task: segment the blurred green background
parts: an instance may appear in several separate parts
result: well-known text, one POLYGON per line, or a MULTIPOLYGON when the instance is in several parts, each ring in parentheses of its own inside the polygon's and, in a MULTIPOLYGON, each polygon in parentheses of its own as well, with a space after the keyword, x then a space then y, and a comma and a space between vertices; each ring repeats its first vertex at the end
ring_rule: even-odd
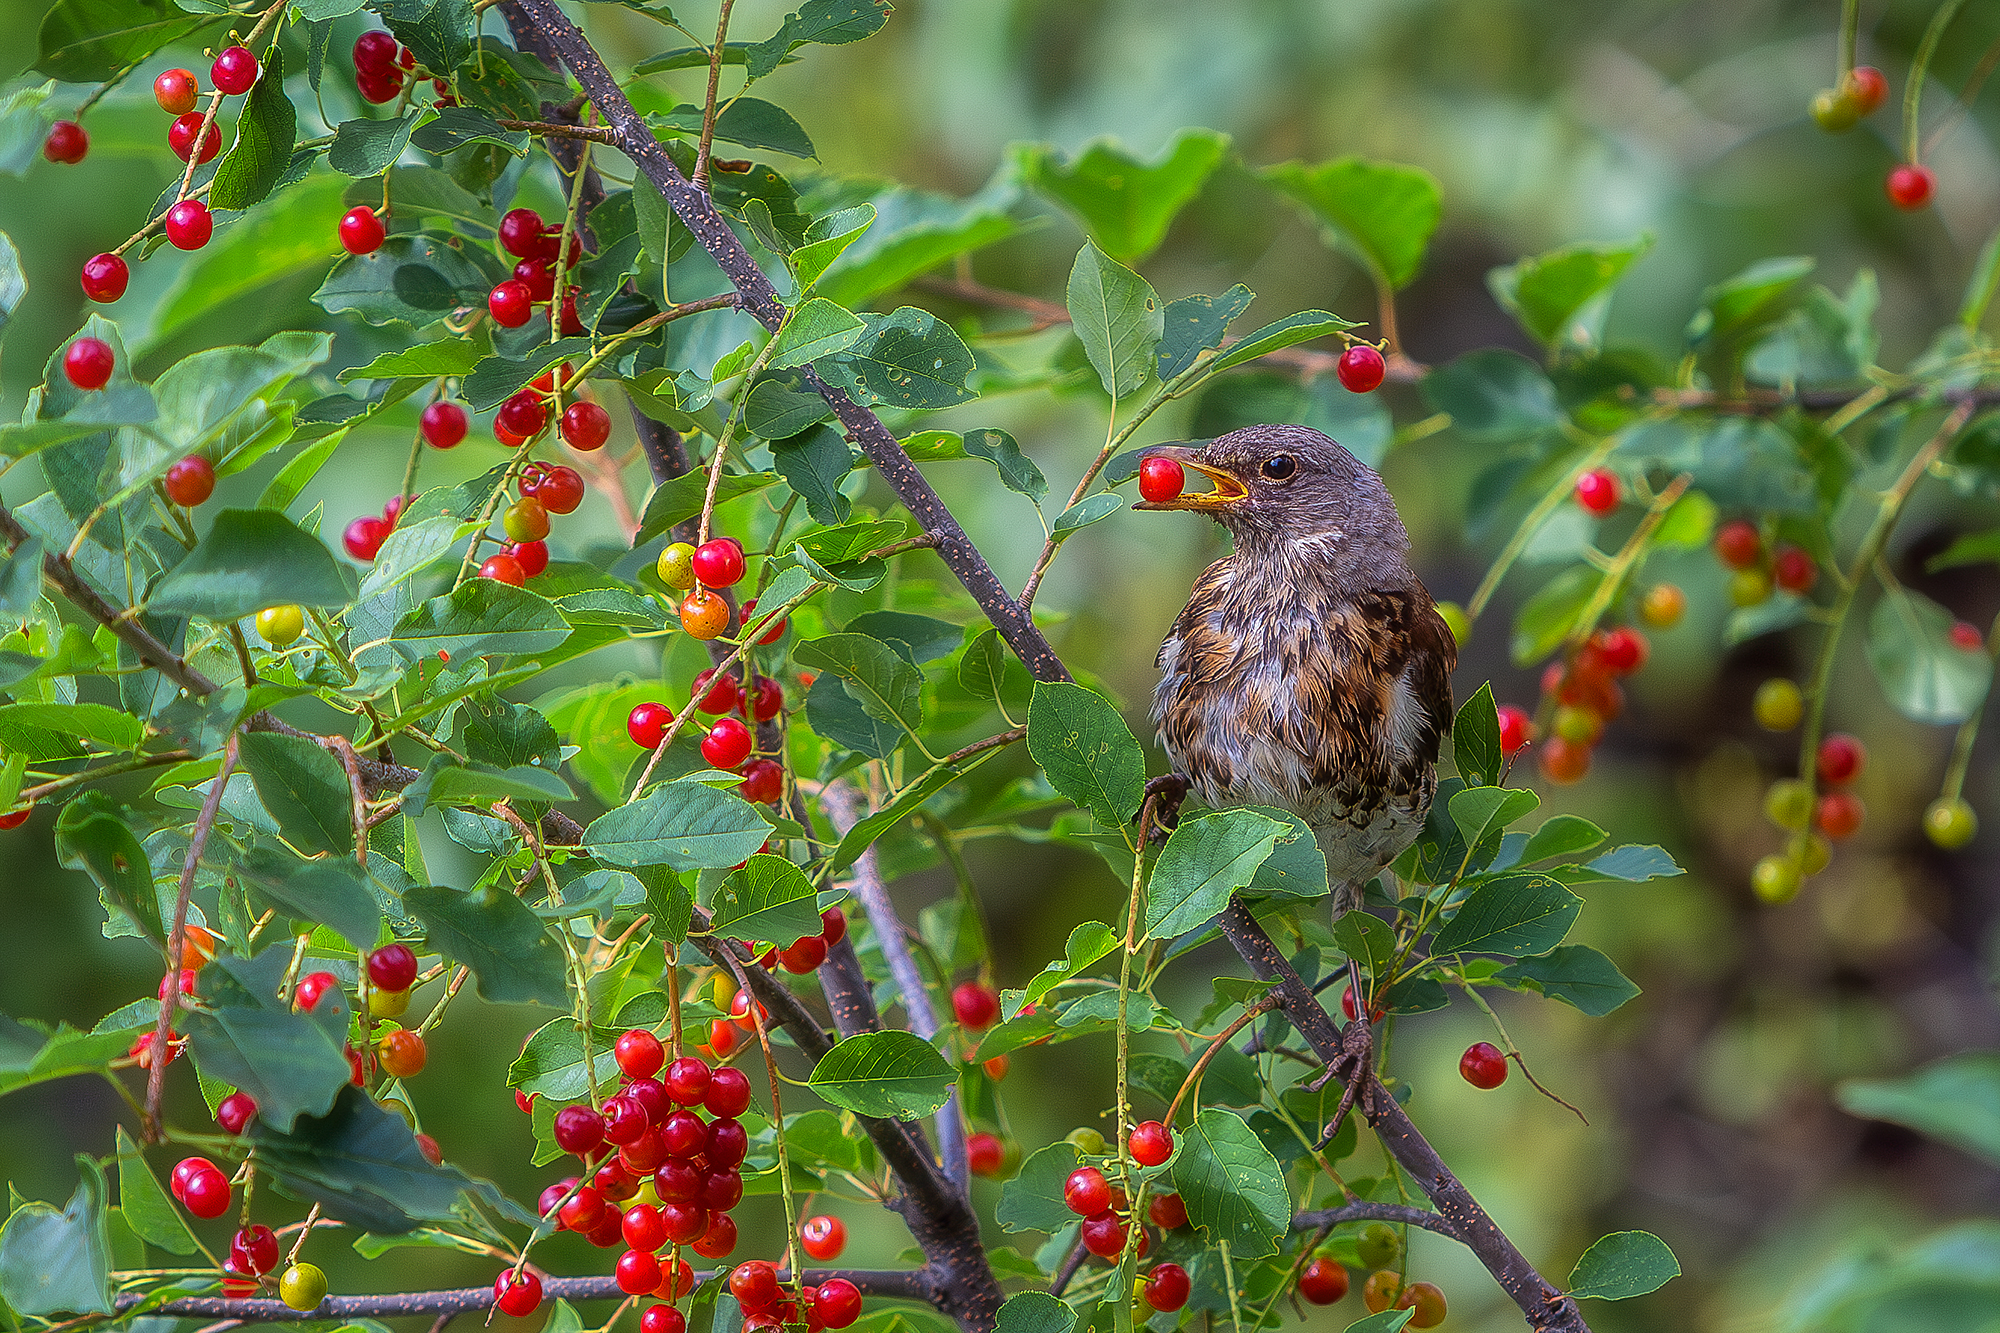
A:
MULTIPOLYGON (((794 111, 819 144, 822 168, 967 195, 996 173, 1012 140, 1048 140, 1069 151, 1106 134, 1147 155, 1190 124, 1226 131, 1236 149, 1143 269, 1165 298, 1244 282, 1261 293, 1251 321, 1314 305, 1373 320, 1367 281, 1244 168, 1357 153, 1423 165, 1443 182, 1446 220, 1399 312, 1407 352, 1433 365, 1479 345, 1530 347, 1486 291, 1487 269, 1573 239, 1659 238, 1618 294, 1609 337, 1673 359, 1702 288, 1762 256, 1806 253, 1837 292, 1863 267, 1881 279, 1882 364, 1900 366, 1952 317, 1975 253, 2000 219, 2000 93, 1991 92, 1936 141, 1937 207, 1904 216, 1884 200, 1907 64, 1932 5, 1864 3, 1860 57, 1888 71, 1892 105, 1845 137, 1822 135, 1804 114, 1808 97, 1833 78, 1838 4, 1779 0, 1524 3, 1517 0, 904 1, 882 35, 855 47, 811 48, 759 90, 794 111)), ((1457 1052, 1490 1032, 1465 1004, 1401 1025, 1395 1067, 1416 1086, 1411 1112, 1524 1250, 1554 1278, 1601 1232, 1643 1226, 1670 1241, 1688 1273, 1651 1298, 1586 1311, 1599 1330, 1773 1330, 1837 1258, 2000 1208, 2000 1174, 1975 1159, 1895 1127, 1848 1118, 1830 1098, 1838 1079, 1900 1072, 1959 1049, 2000 1046, 1993 982, 2000 889, 1991 738, 1979 744, 1967 793, 1990 830, 1955 856, 1931 851, 1916 823, 1938 783, 1951 733, 1907 724, 1884 707, 1856 646, 1842 661, 1831 722, 1868 738, 1867 825, 1798 901, 1776 910, 1753 903, 1746 871, 1776 840, 1758 812, 1764 783, 1791 772, 1795 739, 1757 733, 1747 703, 1759 680, 1804 669, 1816 630, 1720 648, 1722 575, 1703 552, 1648 571, 1689 589, 1688 621, 1661 635, 1586 783, 1548 796, 1628 841, 1664 843, 1689 871, 1679 880, 1591 887, 1577 938, 1607 950, 1646 993, 1601 1021, 1531 999, 1501 1009, 1539 1076, 1589 1115, 1588 1128, 1517 1079, 1483 1094, 1454 1076, 1457 1052)), ((11 413, 83 315, 74 276, 83 257, 122 241, 174 172, 147 83, 182 54, 152 62, 92 115, 89 160, 0 179, 0 225, 22 251, 32 290, 6 331, 0 394, 11 413)), ((1189 516, 1119 515, 1068 546, 1040 600, 1066 656, 1102 673, 1141 730, 1155 647, 1198 568, 1224 551, 1220 531, 1189 516)), ((84 1025, 157 984, 147 950, 99 938, 96 895, 51 860, 46 811, 0 841, 0 1013, 84 1025)), ((503 1085, 505 1066, 538 1015, 462 1001, 437 1035, 414 1101, 450 1159, 529 1198, 554 1172, 528 1169, 531 1135, 503 1085)), ((1019 986, 1080 921, 1110 912, 1122 893, 1094 863, 1053 848, 982 841, 969 854, 993 923, 997 982, 1019 986)), ((151 333, 191 283, 227 280, 168 249, 138 268, 119 316, 148 376, 191 348, 328 323, 307 298, 326 268, 252 291, 162 338, 151 333)), ((1436 596, 1464 600, 1493 550, 1465 536, 1464 493, 1481 451, 1447 433, 1396 449, 1383 463, 1436 596)), ((27 1197, 66 1198, 73 1152, 107 1152, 118 1101, 101 1083, 77 1079, 0 1099, 0 1173, 27 1197)), ((1017 1055, 1003 1090, 1010 1130, 1029 1149, 1096 1118, 1110 1095, 1105 1052, 1079 1043, 1017 1055)), ((1006 426, 1064 490, 1103 437, 1100 402, 1035 394, 984 402, 936 424, 1006 426)), ((1898 574, 1978 624, 2000 612, 2000 588, 1983 566, 1925 578, 1921 560, 1985 518, 1930 486, 1919 491, 1890 556, 1898 574)), ((1035 226, 973 258, 981 281, 1056 300, 1081 236, 1070 218, 1028 196, 1017 207, 1035 226)), ((1020 585, 1041 538, 982 466, 943 464, 933 478, 1010 585, 1020 585)), ((352 440, 298 508, 323 504, 328 531, 378 507, 396 484, 412 420, 352 440)), ((490 1262, 407 1250, 365 1266, 333 1239, 315 1245, 339 1292, 485 1280, 490 1262)), ((1520 1318, 1466 1253, 1423 1236, 1412 1271, 1445 1285, 1454 1329, 1516 1329, 1520 1318)), ((1460 660, 1460 698, 1490 677, 1501 700, 1533 704, 1535 677, 1506 661, 1505 617, 1541 574, 1518 572, 1460 660)), ((1925 97, 1933 126, 2000 31, 2000 4, 1968 4, 1940 50, 1925 97)), ((611 5, 579 6, 614 64, 680 44, 678 36, 611 5)), ((893 1261, 908 1236, 880 1209, 845 1203, 855 1265, 893 1261)), ((258 241, 333 256, 334 190, 258 241)), ((615 649, 571 665, 550 686, 662 670, 653 650, 615 649)), ((613 509, 596 493, 556 536, 573 551, 620 541, 613 509)), ((5 0, 4 75, 30 61, 40 0, 5 0)), ((426 483, 489 468, 500 451, 481 430, 458 452, 425 458, 426 483)), ((400 334, 341 324, 333 365, 363 362, 400 334)), ((777 1249, 775 1205, 745 1205, 743 1256, 777 1249)), ((752 39, 775 29, 783 4, 742 0, 734 31, 752 39)), ((928 872, 896 886, 909 918, 950 888, 928 872)), ((545 1260, 559 1271, 603 1271, 605 1259, 564 1238, 545 1260)), ((10 503, 40 490, 31 464, 0 478, 10 503)), ((1384 392, 1402 425, 1427 414, 1411 389, 1384 392)), ((359 113, 336 77, 323 97, 331 121, 359 113)), ((1307 1322, 1339 1328, 1362 1312, 1353 1297, 1307 1322)), ((176 1069, 175 1098, 195 1116, 193 1081, 176 1069)), ((1206 996, 1208 972, 1187 964, 1186 996, 1206 996)), ((224 484, 224 499, 254 496, 256 474, 224 484)), ((533 176, 522 198, 551 203, 549 178, 533 176)), ((698 100, 698 75, 680 74, 669 90, 698 100)), ((313 132, 311 95, 300 86, 302 134, 313 132)), ((433 871, 455 864, 439 833, 433 871)), ((1193 433, 1167 413, 1159 436, 1193 433)), ((344 19, 337 53, 363 25, 344 19)))

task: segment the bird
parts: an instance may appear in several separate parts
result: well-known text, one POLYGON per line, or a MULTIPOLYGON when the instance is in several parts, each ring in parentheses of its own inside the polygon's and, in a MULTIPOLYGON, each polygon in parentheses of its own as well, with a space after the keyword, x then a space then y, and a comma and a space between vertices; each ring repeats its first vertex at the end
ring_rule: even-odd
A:
POLYGON ((1151 714, 1162 746, 1189 791, 1212 810, 1265 805, 1294 813, 1310 828, 1326 860, 1335 916, 1359 906, 1365 886, 1419 836, 1435 794, 1437 757, 1453 717, 1451 678, 1458 650, 1454 636, 1408 561, 1409 537, 1382 477, 1328 436, 1300 424, 1265 424, 1237 430, 1200 445, 1155 445, 1141 457, 1168 457, 1211 481, 1212 489, 1134 505, 1141 510, 1186 510, 1206 514, 1228 528, 1235 549, 1203 571, 1161 645, 1151 714))

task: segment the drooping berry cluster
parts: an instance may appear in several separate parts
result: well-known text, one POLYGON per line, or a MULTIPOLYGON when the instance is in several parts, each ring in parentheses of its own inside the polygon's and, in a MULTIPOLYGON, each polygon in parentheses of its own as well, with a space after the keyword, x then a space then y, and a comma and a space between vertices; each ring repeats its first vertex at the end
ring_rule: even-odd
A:
MULTIPOLYGON (((1575 783, 1589 771, 1593 751, 1608 724, 1624 711, 1624 693, 1617 680, 1640 670, 1651 653, 1646 636, 1628 625, 1594 633, 1568 660, 1551 661, 1542 678, 1543 707, 1549 711, 1549 733, 1537 748, 1539 770, 1548 781, 1559 784, 1575 783)), ((1510 758, 1536 737, 1533 721, 1524 710, 1510 704, 1499 709, 1501 751, 1510 758)))

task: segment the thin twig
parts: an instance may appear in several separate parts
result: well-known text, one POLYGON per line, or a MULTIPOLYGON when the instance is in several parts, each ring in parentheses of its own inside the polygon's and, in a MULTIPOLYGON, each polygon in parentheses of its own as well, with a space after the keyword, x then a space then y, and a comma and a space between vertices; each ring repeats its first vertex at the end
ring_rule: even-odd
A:
POLYGON ((722 0, 719 12, 715 41, 711 50, 702 129, 692 179, 696 186, 706 188, 711 150, 717 116, 716 108, 720 75, 730 18, 734 0, 722 0))

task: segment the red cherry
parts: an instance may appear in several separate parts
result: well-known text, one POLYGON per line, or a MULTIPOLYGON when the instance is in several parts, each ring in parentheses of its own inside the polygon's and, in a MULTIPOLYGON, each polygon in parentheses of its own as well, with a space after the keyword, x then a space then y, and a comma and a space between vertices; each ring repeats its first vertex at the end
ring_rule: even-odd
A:
POLYGON ((175 248, 185 251, 197 250, 205 246, 211 237, 213 230, 213 219, 207 206, 199 200, 183 199, 168 210, 165 223, 165 230, 168 240, 175 248))
POLYGON ((774 1267, 766 1261, 751 1260, 737 1266, 728 1276, 728 1288, 746 1312, 768 1310, 776 1306, 780 1297, 780 1289, 774 1267))
POLYGON ((52 163, 74 164, 83 160, 88 150, 88 136, 81 126, 74 121, 63 120, 53 123, 46 137, 43 148, 44 156, 52 163))
POLYGON ((651 1032, 644 1029, 633 1029, 621 1034, 615 1045, 615 1059, 623 1072, 633 1078, 649 1077, 659 1070, 665 1062, 665 1051, 657 1037, 651 1032))
MULTIPOLYGON (((200 133, 204 117, 199 113, 190 111, 181 115, 169 126, 168 141, 171 151, 184 163, 194 149, 196 137, 200 133)), ((210 161, 220 149, 220 129, 211 122, 206 133, 201 139, 198 165, 210 161)))
POLYGON ((759 677, 756 684, 751 711, 753 718, 760 723, 773 720, 783 711, 784 697, 782 686, 772 677, 759 677))
POLYGON ((1820 830, 1832 841, 1843 841, 1859 830, 1865 815, 1865 807, 1858 797, 1847 791, 1834 791, 1821 796, 1816 810, 1815 821, 1820 830))
MULTIPOLYGON (((603 1114, 606 1122, 605 1139, 624 1148, 637 1144, 651 1130, 651 1120, 644 1107, 634 1099, 620 1095, 608 1099, 604 1105, 603 1114)), ((642 1169, 649 1171, 658 1167, 658 1162, 642 1169)))
POLYGON ((404 70, 414 70, 416 66, 416 60, 415 53, 407 47, 400 47, 398 54, 397 63, 404 70))
POLYGON ((622 1245, 622 1213, 616 1206, 607 1206, 602 1217, 595 1227, 584 1233, 586 1239, 593 1247, 607 1249, 622 1245))
POLYGON ((713 1116, 731 1118, 741 1115, 748 1107, 750 1100, 750 1088, 747 1076, 740 1070, 730 1067, 714 1069, 704 1101, 705 1107, 713 1116))
POLYGON ((1964 621, 1959 621, 1954 624, 1949 632, 1949 639, 1955 647, 1965 651, 1982 651, 1985 647, 1985 637, 1976 626, 1964 621))
POLYGON ((86 297, 94 302, 107 303, 116 301, 125 293, 129 280, 129 268, 120 255, 101 253, 86 261, 81 270, 80 283, 86 297))
POLYGON ((196 1174, 218 1171, 213 1163, 204 1157, 192 1156, 179 1161, 170 1173, 170 1191, 177 1200, 184 1194, 187 1182, 196 1174))
MULTIPOLYGON (((782 764, 770 759, 756 759, 747 764, 743 770, 744 776, 737 789, 738 793, 744 800, 756 803, 772 804, 779 800, 783 793, 784 771, 782 764)), ((786 951, 786 966, 792 971, 801 973, 813 970, 824 957, 824 941, 818 936, 807 937, 821 944, 821 955, 810 966, 798 967, 792 965, 790 950, 786 951)), ((794 948, 798 948, 806 944, 803 938, 794 948)))
POLYGON ((516 587, 524 586, 527 575, 520 562, 511 555, 501 552, 489 557, 482 563, 478 571, 479 577, 516 587))
POLYGON ((735 1169, 745 1160, 749 1146, 747 1132, 739 1120, 733 1117, 719 1117, 708 1125, 702 1151, 712 1171, 735 1169))
POLYGON ((822 937, 830 948, 838 943, 845 937, 847 930, 847 921, 844 911, 838 907, 831 907, 822 912, 821 917, 823 926, 822 937))
POLYGON ((1615 475, 1603 468, 1585 472, 1577 481, 1575 488, 1575 497, 1578 504, 1588 512, 1599 515, 1606 514, 1616 509, 1620 502, 1620 485, 1615 475))
POLYGON ((1743 519, 1726 522, 1718 528, 1712 541, 1713 549, 1719 560, 1728 568, 1740 570, 1753 568, 1760 562, 1762 555, 1762 539, 1755 526, 1743 519))
POLYGON ((665 1081, 666 1091, 673 1101, 683 1106, 701 1105, 710 1082, 711 1070, 706 1062, 695 1056, 681 1056, 667 1066, 665 1081))
POLYGON ((626 1170, 619 1157, 608 1158, 593 1174, 590 1183, 607 1201, 622 1202, 636 1196, 640 1182, 626 1170))
POLYGON ((1173 1150, 1172 1132, 1158 1121, 1147 1121, 1136 1127, 1129 1137, 1128 1146, 1133 1158, 1144 1166, 1157 1166, 1167 1161, 1173 1150))
POLYGON ((705 543, 696 550, 692 558, 693 571, 698 582, 705 587, 716 588, 732 586, 744 577, 745 563, 741 547, 733 539, 719 538, 705 543))
POLYGON ((705 759, 716 769, 734 770, 743 764, 754 748, 753 738, 747 727, 740 721, 732 717, 724 717, 715 723, 701 742, 701 751, 705 759))
POLYGON ((1563 735, 1550 736, 1541 747, 1538 758, 1539 768, 1545 778, 1556 785, 1568 785, 1581 780, 1588 772, 1591 761, 1591 746, 1570 741, 1563 735))
POLYGON ((0 830, 8 830, 18 827, 27 820, 32 811, 32 807, 0 815, 0 830))
POLYGON ((227 1095, 217 1106, 215 1117, 218 1125, 227 1133, 234 1135, 242 1134, 256 1114, 257 1108, 255 1100, 248 1094, 238 1091, 227 1095))
POLYGON ((862 1309, 862 1296, 857 1286, 849 1280, 836 1277, 820 1283, 813 1298, 814 1311, 827 1328, 839 1330, 848 1327, 860 1316, 862 1309))
POLYGON ((1094 1167, 1081 1167, 1067 1177, 1064 1187, 1064 1202, 1074 1212, 1087 1218, 1108 1211, 1111 1206, 1111 1189, 1102 1171, 1094 1167))
POLYGON ((565 442, 578 451, 591 451, 602 447, 609 437, 611 425, 608 413, 596 403, 579 401, 570 405, 563 414, 561 430, 565 442))
POLYGON ((671 1305, 656 1304, 647 1307, 642 1313, 640 1319, 640 1333, 685 1333, 686 1327, 685 1315, 671 1305))
MULTIPOLYGON (((777 617, 759 635, 755 642, 760 646, 767 646, 776 642, 783 637, 788 621, 788 617, 777 617)), ((751 623, 757 600, 753 598, 744 602, 741 612, 742 623, 746 625, 751 623)))
POLYGON ((1143 499, 1150 503, 1163 503, 1179 497, 1185 488, 1185 470, 1179 462, 1171 458, 1155 456, 1144 459, 1140 464, 1138 488, 1143 499))
POLYGON ((216 89, 228 95, 239 95, 248 92, 259 76, 259 65, 253 53, 242 45, 232 45, 224 50, 215 60, 211 68, 211 82, 216 89))
POLYGON ((419 968, 416 956, 408 946, 393 942, 369 953, 367 965, 370 981, 373 986, 386 992, 400 992, 409 990, 418 975, 419 968))
POLYGON ((338 229, 340 243, 350 254, 365 255, 373 252, 381 246, 385 237, 385 229, 381 220, 371 208, 358 206, 342 216, 338 229))
POLYGON ((955 988, 951 996, 955 1016, 962 1027, 975 1031, 988 1027, 999 1017, 1000 1007, 999 998, 989 986, 975 982, 966 982, 955 988))
POLYGON ((379 105, 395 100, 401 91, 404 83, 404 74, 393 67, 380 74, 370 73, 358 74, 356 81, 357 90, 366 102, 379 105))
POLYGON ((1478 1088, 1491 1090, 1501 1085, 1508 1076, 1507 1058, 1499 1049, 1490 1043, 1483 1041, 1470 1045, 1460 1057, 1459 1070, 1464 1080, 1478 1088))
POLYGON ((665 1086, 658 1077, 641 1076, 629 1078, 621 1094, 636 1101, 646 1110, 650 1124, 657 1126, 675 1108, 665 1086))
POLYGON ((1928 167, 1915 164, 1901 164, 1891 170, 1885 182, 1885 190, 1890 200, 1896 207, 1905 211, 1919 210, 1929 204, 1934 193, 1936 180, 1935 175, 1928 167))
POLYGON ((218 1170, 212 1169, 191 1174, 183 1186, 182 1201, 189 1211, 199 1218, 210 1219, 217 1217, 229 1209, 232 1199, 232 1192, 227 1178, 218 1170))
POLYGON ((1862 65, 1853 68, 1843 81, 1852 98, 1858 112, 1862 117, 1871 114, 1883 104, 1888 94, 1888 82, 1882 72, 1877 67, 1862 65))
POLYGON ((725 1058, 733 1052, 743 1041, 737 1028, 727 1020, 716 1019, 711 1021, 708 1042, 704 1051, 719 1060, 725 1058))
POLYGON ((1842 786, 1852 781, 1862 771, 1866 758, 1865 746, 1856 738, 1845 733, 1836 733, 1826 737, 1819 746, 1817 757, 1817 768, 1820 779, 1833 786, 1842 786))
POLYGON ((700 1200, 701 1204, 713 1214, 729 1212, 740 1202, 743 1194, 743 1184, 740 1172, 734 1168, 724 1168, 713 1172, 705 1180, 700 1200))
POLYGON ((556 1114, 553 1124, 553 1134, 558 1146, 567 1152, 581 1156, 586 1155, 601 1145, 604 1139, 605 1120, 595 1111, 586 1105, 571 1105, 556 1114))
POLYGON ((1649 656, 1650 648, 1644 636, 1633 628, 1620 626, 1604 634, 1598 646, 1602 662, 1610 673, 1617 676, 1629 675, 1643 667, 1649 656))
POLYGON ((560 330, 562 335, 566 337, 582 335, 585 331, 577 312, 576 301, 579 289, 571 285, 566 291, 562 301, 560 316, 560 330))
POLYGON ((1080 1229, 1080 1237, 1085 1249, 1090 1253, 1108 1259, 1117 1257, 1125 1247, 1126 1227, 1111 1211, 1105 1211, 1084 1221, 1080 1229))
POLYGON ((1810 555, 1796 546, 1784 545, 1778 548, 1773 558, 1772 579, 1778 588, 1801 595, 1809 592, 1816 583, 1819 571, 1816 563, 1810 555))
POLYGON ((735 1221, 726 1214, 711 1213, 701 1210, 705 1219, 705 1230, 690 1244, 695 1253, 705 1258, 722 1259, 734 1251, 738 1240, 738 1230, 735 1221))
POLYGON ((488 307, 493 319, 503 327, 515 328, 526 324, 532 313, 532 295, 528 286, 516 279, 509 279, 495 286, 489 294, 488 307))
POLYGON ((573 512, 581 501, 585 488, 581 476, 575 469, 560 464, 549 469, 543 477, 535 496, 551 514, 566 514, 573 512))
POLYGON ((198 95, 198 82, 191 71, 179 68, 163 71, 154 81, 153 90, 157 103, 164 112, 178 116, 193 109, 198 95))
POLYGON ((1178 1194, 1153 1195, 1148 1201, 1148 1217, 1155 1225, 1164 1229, 1183 1227, 1188 1224, 1188 1216, 1184 1202, 1178 1194))
POLYGON ((382 30, 369 30, 358 36, 352 48, 353 63, 357 72, 367 74, 385 74, 395 67, 399 44, 389 32, 382 30))
POLYGON ((711 1225, 707 1210, 700 1205, 697 1199, 686 1202, 663 1202, 658 1209, 664 1228, 672 1245, 684 1245, 700 1240, 711 1225))
POLYGON ((711 667, 698 674, 690 686, 696 708, 703 712, 718 716, 735 710, 741 704, 741 691, 736 677, 726 674, 719 674, 711 667))
POLYGON ((320 1000, 330 992, 338 995, 340 989, 338 979, 329 972, 317 971, 300 978, 294 988, 293 999, 297 1009, 309 1012, 316 1009, 320 1000))
POLYGON ((438 449, 450 449, 467 437, 469 421, 465 411, 458 403, 440 400, 427 406, 422 414, 420 428, 427 443, 438 449))
POLYGON ((400 494, 393 495, 385 502, 382 513, 383 520, 393 529, 406 503, 406 497, 400 494))
POLYGON ((1364 393, 1377 389, 1384 379, 1386 364, 1380 351, 1365 344, 1355 344, 1342 353, 1336 365, 1336 373, 1343 387, 1354 393, 1364 393))
POLYGON ((989 1133, 980 1132, 967 1136, 967 1152, 969 1169, 972 1174, 990 1178, 998 1176, 1004 1168, 1005 1154, 1004 1146, 997 1137, 989 1133))
POLYGON ((521 259, 513 269, 513 277, 527 286, 533 300, 538 303, 552 300, 554 291, 554 276, 545 260, 538 258, 521 259))
POLYGON ((1146 1277, 1144 1290, 1147 1301, 1154 1309, 1164 1312, 1178 1311, 1188 1299, 1191 1288, 1190 1276, 1179 1264, 1164 1262, 1155 1266, 1146 1277))
MULTIPOLYGON (((794 944, 780 951, 780 959, 785 970, 800 975, 812 973, 826 959, 827 947, 823 938, 818 935, 803 936, 794 944)), ((764 800, 762 796, 753 796, 745 792, 745 800, 764 800)), ((739 789, 747 788, 750 782, 747 778, 739 789)))
POLYGON ((1313 1259, 1300 1274, 1297 1285, 1299 1294, 1312 1304, 1323 1305, 1333 1304, 1345 1296, 1349 1288, 1349 1279, 1346 1269, 1336 1261, 1328 1258, 1319 1257, 1313 1259))
POLYGON ((1511 758, 1529 743, 1532 727, 1531 717, 1526 711, 1515 705, 1501 705, 1498 711, 1500 745, 1504 756, 1511 758))
POLYGON ((538 1275, 524 1270, 517 1274, 510 1270, 497 1275, 494 1284, 495 1305, 502 1313, 518 1318, 532 1314, 538 1307, 542 1298, 542 1285, 538 1275))
MULTIPOLYGON (((539 434, 547 423, 548 410, 543 400, 532 391, 524 390, 509 397, 500 407, 495 418, 496 430, 503 427, 511 434, 522 439, 529 439, 539 434)), ((546 477, 535 498, 542 499, 541 490, 547 486, 546 477)))
POLYGON ((498 232, 498 238, 503 249, 518 258, 531 258, 539 253, 543 224, 538 214, 528 208, 515 208, 502 217, 498 232))
POLYGON ((670 1157, 657 1168, 654 1177, 655 1192, 665 1204, 688 1204, 698 1202, 706 1177, 686 1160, 670 1157))
POLYGON ((239 1230, 231 1240, 231 1259, 241 1258, 243 1262, 237 1266, 239 1271, 257 1274, 269 1273, 275 1269, 280 1257, 280 1250, 276 1236, 268 1226, 252 1225, 239 1230))
POLYGON ((100 389, 109 379, 114 368, 114 354, 109 344, 95 337, 80 337, 72 342, 64 354, 63 367, 66 378, 77 388, 88 391, 100 389))
POLYGON ((831 1262, 843 1252, 846 1241, 846 1228, 839 1218, 826 1215, 818 1215, 804 1219, 799 1228, 802 1245, 808 1255, 819 1262, 831 1262))
POLYGON ((343 534, 343 545, 349 555, 359 562, 372 562, 392 530, 390 524, 378 516, 364 515, 350 522, 343 534))
POLYGON ((621 1230, 626 1243, 631 1249, 650 1254, 660 1249, 667 1241, 666 1231, 657 1208, 642 1203, 626 1211, 621 1222, 621 1230))

